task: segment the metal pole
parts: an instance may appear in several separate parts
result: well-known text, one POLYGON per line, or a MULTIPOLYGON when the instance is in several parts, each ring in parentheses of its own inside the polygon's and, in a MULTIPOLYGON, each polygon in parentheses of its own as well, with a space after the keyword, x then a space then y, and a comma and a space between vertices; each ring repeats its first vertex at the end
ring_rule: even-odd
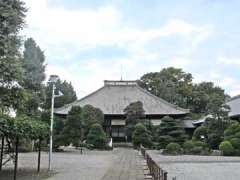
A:
POLYGON ((50 132, 50 137, 49 152, 49 165, 48 170, 50 171, 52 167, 51 168, 52 158, 52 154, 53 140, 53 136, 52 138, 53 134, 53 119, 54 113, 53 115, 54 111, 53 113, 54 109, 54 96, 55 86, 53 82, 52 93, 51 108, 51 117, 50 132))

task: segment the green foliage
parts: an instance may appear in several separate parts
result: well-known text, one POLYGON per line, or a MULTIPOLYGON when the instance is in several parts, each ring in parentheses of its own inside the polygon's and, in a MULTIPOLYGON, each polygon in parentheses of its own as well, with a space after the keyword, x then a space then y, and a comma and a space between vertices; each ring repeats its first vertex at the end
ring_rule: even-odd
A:
POLYGON ((151 148, 150 147, 152 146, 152 142, 151 138, 152 140, 150 133, 147 129, 142 123, 139 123, 135 125, 134 129, 135 129, 133 133, 132 140, 133 143, 135 147, 140 147, 138 146, 143 145, 145 147, 151 148))
POLYGON ((167 68, 163 68, 160 72, 148 73, 142 76, 139 82, 140 86, 141 86, 149 91, 153 94, 164 99, 169 102, 175 104, 177 104, 182 107, 187 107, 188 102, 190 97, 189 94, 191 93, 192 85, 192 76, 190 73, 186 73, 181 70, 183 69, 172 68, 174 67, 171 67, 167 68))
POLYGON ((235 150, 236 154, 236 155, 240 155, 240 124, 239 122, 235 122, 233 123, 225 130, 224 135, 224 140, 226 140, 230 142, 231 142, 231 143, 235 150))
POLYGON ((83 138, 83 130, 84 126, 83 126, 81 114, 82 110, 81 107, 77 106, 73 106, 69 112, 67 116, 67 118, 63 131, 64 140, 67 144, 71 144, 71 143, 75 146, 79 146, 80 143, 83 138))
MULTIPOLYGON (((58 93, 60 90, 63 94, 62 96, 55 98, 55 100, 54 107, 57 108, 64 106, 66 104, 72 103, 73 102, 77 100, 76 92, 75 92, 73 87, 72 84, 65 81, 58 80, 55 84, 56 87, 55 94, 59 94, 58 93)), ((51 105, 52 89, 52 83, 48 83, 46 89, 46 100, 44 108, 46 109, 50 109, 51 105)))
POLYGON ((145 116, 145 111, 144 111, 142 102, 138 101, 136 102, 130 103, 124 110, 125 116, 126 114, 126 134, 128 138, 128 140, 131 140, 133 129, 134 131, 134 126, 139 122, 143 121, 143 120, 145 116))
POLYGON ((101 125, 99 124, 93 124, 91 127, 91 128, 87 136, 87 142, 88 144, 92 144, 94 148, 100 149, 104 149, 106 146, 107 142, 107 138, 105 132, 103 130, 101 125))
POLYGON ((45 59, 43 51, 40 48, 35 42, 32 38, 30 38, 26 40, 24 44, 24 49, 25 47, 23 54, 24 54, 23 61, 24 77, 24 81, 22 85, 27 91, 28 93, 27 101, 25 107, 24 112, 30 115, 34 115, 38 113, 38 109, 43 102, 44 100, 44 93, 43 82, 45 78, 45 65, 44 63, 45 59))
POLYGON ((92 125, 97 123, 101 125, 103 124, 104 120, 104 115, 102 111, 98 108, 96 108, 90 105, 85 105, 82 109, 81 117, 82 117, 83 122, 84 126, 85 134, 88 134, 89 130, 90 129, 92 125))
POLYGON ((208 135, 208 128, 205 126, 199 126, 199 127, 195 129, 193 136, 194 139, 199 140, 203 140, 202 136, 203 137, 205 138, 203 139, 207 139, 208 135))
POLYGON ((148 73, 142 76, 139 82, 139 85, 149 91, 153 94, 173 104, 186 108, 191 109, 191 112, 201 114, 209 113, 218 114, 225 116, 229 109, 225 106, 221 108, 223 105, 227 96, 224 92, 224 90, 219 87, 217 87, 211 82, 204 82, 197 84, 193 84, 192 80, 193 78, 191 74, 185 72, 181 69, 170 67, 168 68, 163 68, 160 72, 148 73))
POLYGON ((183 147, 185 155, 186 154, 202 155, 208 155, 210 152, 210 148, 209 150, 208 144, 205 143, 205 142, 193 140, 189 140, 189 141, 184 142, 183 147))
POLYGON ((178 121, 168 116, 166 116, 161 119, 161 124, 158 126, 157 130, 157 134, 158 138, 159 148, 165 148, 167 144, 173 142, 181 144, 187 139, 187 136, 184 130, 181 126, 178 121))
POLYGON ((34 91, 38 91, 42 88, 42 84, 45 79, 45 57, 43 52, 40 48, 32 38, 28 38, 25 42, 24 45, 24 49, 25 47, 23 54, 24 54, 23 61, 23 65, 25 72, 24 88, 30 89, 34 91))
POLYGON ((173 155, 177 155, 182 153, 182 151, 181 146, 177 143, 169 143, 166 147, 165 151, 163 152, 165 153, 173 155))
POLYGON ((47 124, 40 121, 27 116, 22 115, 15 117, 17 118, 12 118, 8 116, 4 115, 1 115, 0 118, 0 130, 1 134, 10 138, 20 137, 30 139, 43 139, 47 136, 49 135, 49 127, 47 124))
POLYGON ((7 111, 10 106, 16 109, 21 108, 23 104, 25 95, 24 91, 19 86, 23 80, 23 73, 20 54, 19 49, 21 45, 21 39, 19 35, 19 31, 23 28, 26 9, 23 1, 17 0, 10 0, 6 1, 0 1, 0 95, 1 93, 0 100, 0 111, 7 111))
POLYGON ((232 142, 227 141, 223 141, 219 146, 219 148, 223 153, 223 155, 228 156, 234 155, 234 149, 231 143, 232 142))
POLYGON ((183 143, 183 145, 184 153, 189 154, 191 154, 195 145, 194 144, 192 140, 189 140, 183 143))

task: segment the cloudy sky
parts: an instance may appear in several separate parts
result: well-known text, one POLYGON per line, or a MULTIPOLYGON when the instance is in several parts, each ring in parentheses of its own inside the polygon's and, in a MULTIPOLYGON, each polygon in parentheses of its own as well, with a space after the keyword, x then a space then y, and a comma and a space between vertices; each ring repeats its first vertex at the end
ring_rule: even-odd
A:
POLYGON ((61 79, 71 81, 77 93, 79 98, 95 90, 103 85, 103 80, 120 80, 121 76, 126 80, 132 80, 140 78, 144 73, 156 71, 160 71, 162 68, 172 66, 181 68, 185 71, 193 74, 195 82, 206 81, 212 81, 223 88, 231 95, 235 95, 240 94, 240 10, 240 0, 180 0, 170 0, 166 1, 162 0, 25 0, 28 11, 26 20, 27 24, 23 32, 26 38, 32 36, 45 52, 47 65, 47 74, 58 74, 61 79))

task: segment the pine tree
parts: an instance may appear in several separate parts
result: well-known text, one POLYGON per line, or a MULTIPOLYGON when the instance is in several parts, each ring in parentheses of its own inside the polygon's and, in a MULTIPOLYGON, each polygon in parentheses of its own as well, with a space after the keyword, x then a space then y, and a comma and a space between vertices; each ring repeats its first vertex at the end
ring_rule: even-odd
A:
POLYGON ((152 138, 149 131, 147 129, 142 123, 137 123, 139 124, 136 124, 135 128, 133 129, 135 129, 133 133, 132 140, 135 147, 140 147, 138 146, 143 145, 145 147, 151 147, 152 145, 152 138))
POLYGON ((87 136, 87 142, 88 144, 92 144, 94 147, 95 148, 102 149, 106 147, 107 139, 107 137, 100 124, 93 124, 91 127, 91 128, 88 135, 87 136))
POLYGON ((69 112, 67 116, 67 118, 63 131, 64 140, 66 143, 67 144, 71 144, 71 143, 75 146, 79 146, 79 145, 83 138, 83 127, 81 115, 82 110, 81 107, 77 106, 73 106, 69 112))
POLYGON ((170 142, 174 142, 180 144, 181 144, 186 140, 187 136, 184 130, 180 125, 178 121, 168 116, 166 116, 161 119, 161 124, 158 126, 157 131, 157 137, 159 145, 159 148, 165 148, 167 144, 172 143, 170 142))

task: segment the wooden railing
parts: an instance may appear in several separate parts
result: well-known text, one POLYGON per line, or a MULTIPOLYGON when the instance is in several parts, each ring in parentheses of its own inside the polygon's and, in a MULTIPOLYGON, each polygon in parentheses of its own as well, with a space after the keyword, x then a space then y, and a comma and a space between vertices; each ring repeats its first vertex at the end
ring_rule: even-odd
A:
MULTIPOLYGON (((159 166, 151 157, 146 151, 146 150, 142 145, 140 148, 141 153, 146 161, 147 163, 148 169, 149 167, 150 175, 152 176, 153 180, 167 180, 167 175, 168 175, 167 171, 165 171, 161 168, 159 166)), ((176 180, 176 178, 173 178, 173 180, 176 180)))

